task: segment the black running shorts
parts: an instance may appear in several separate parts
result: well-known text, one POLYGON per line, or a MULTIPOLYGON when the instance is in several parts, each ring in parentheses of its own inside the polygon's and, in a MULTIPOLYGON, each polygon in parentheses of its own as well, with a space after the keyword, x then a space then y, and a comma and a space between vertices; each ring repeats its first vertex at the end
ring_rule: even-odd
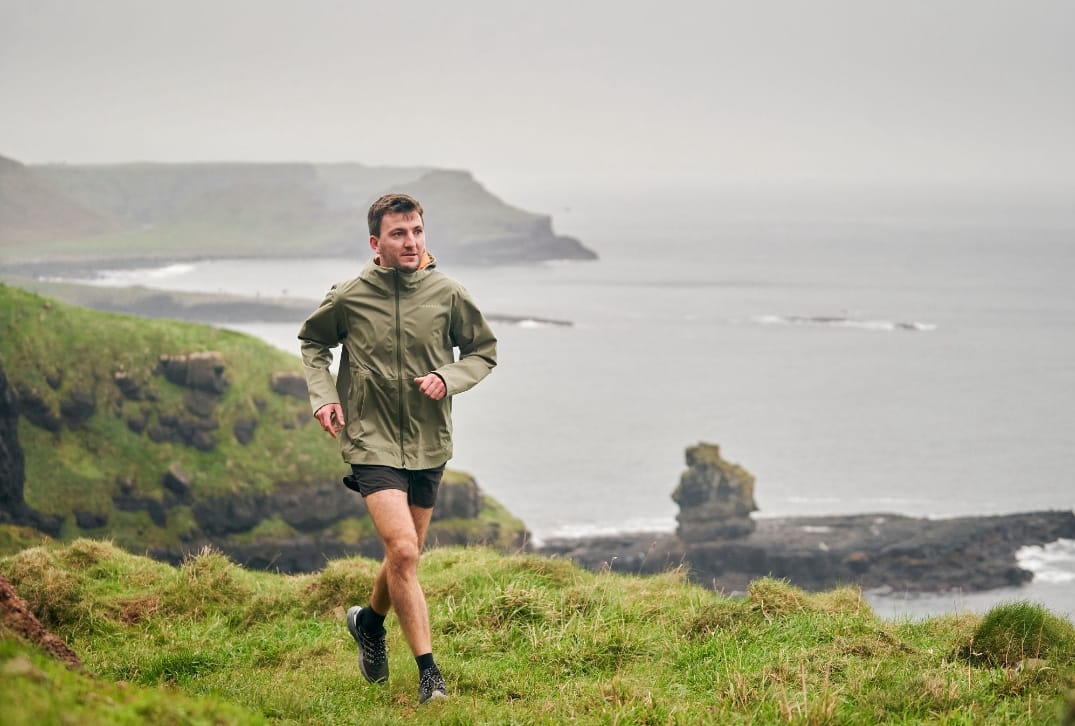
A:
POLYGON ((364 497, 383 489, 397 489, 407 493, 408 504, 429 509, 434 508, 438 489, 445 467, 441 466, 433 469, 409 470, 377 465, 359 465, 351 464, 352 474, 344 478, 344 484, 349 488, 359 492, 364 497))

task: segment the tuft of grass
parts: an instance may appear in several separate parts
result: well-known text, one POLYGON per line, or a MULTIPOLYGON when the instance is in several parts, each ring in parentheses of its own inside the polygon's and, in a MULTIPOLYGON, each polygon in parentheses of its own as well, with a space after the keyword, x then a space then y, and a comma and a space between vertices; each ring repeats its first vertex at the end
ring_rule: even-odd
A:
POLYGON ((969 661, 996 666, 1014 666, 1029 659, 1041 660, 1048 659, 1068 664, 1075 663, 1075 627, 1069 622, 1058 617, 1039 605, 1025 601, 997 605, 989 611, 978 626, 964 652, 969 661))
POLYGON ((808 597, 804 591, 792 585, 788 581, 766 577, 751 582, 747 591, 747 601, 752 609, 768 621, 771 621, 810 610, 808 597))

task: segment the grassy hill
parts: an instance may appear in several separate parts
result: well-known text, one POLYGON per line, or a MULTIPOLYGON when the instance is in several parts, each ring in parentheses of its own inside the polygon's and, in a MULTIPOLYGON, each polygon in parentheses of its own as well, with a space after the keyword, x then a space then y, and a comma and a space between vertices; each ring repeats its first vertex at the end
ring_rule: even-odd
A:
MULTIPOLYGON (((347 471, 332 440, 325 436, 310 414, 299 360, 252 337, 204 325, 95 312, 0 284, 0 362, 16 400, 18 444, 25 453, 25 501, 31 508, 58 523, 57 537, 67 541, 85 535, 111 538, 120 546, 178 562, 186 552, 210 543, 244 562, 287 569, 315 569, 329 556, 358 552, 374 553, 379 544, 359 497, 344 488, 339 479, 347 471), (210 369, 200 386, 192 378, 197 358, 210 369), (177 378, 175 364, 190 357, 189 372, 177 378)), ((445 480, 445 498, 462 499, 472 507, 440 510, 429 533, 431 543, 486 542, 511 548, 525 535, 524 526, 490 498, 481 496, 471 476, 450 471, 445 480)))
POLYGON ((1058 723, 1073 705, 1066 693, 1075 685, 1075 641, 1071 624, 1026 603, 1000 607, 985 617, 965 615, 896 622, 879 620, 853 587, 812 596, 776 580, 757 580, 744 600, 729 600, 686 582, 682 570, 647 578, 583 571, 567 561, 480 549, 443 548, 425 554, 419 570, 430 604, 435 651, 453 697, 417 707, 416 670, 393 616, 387 621, 391 680, 378 688, 363 682, 343 619, 344 608, 367 597, 377 563, 360 557, 330 561, 319 574, 289 576, 244 570, 217 553, 203 552, 177 568, 123 552, 108 543, 79 539, 69 545, 34 547, 0 560, 0 569, 43 622, 75 649, 86 670, 69 672, 0 628, 0 720, 6 724, 77 723, 411 723, 415 720, 448 724, 564 723, 681 724, 1058 723))
POLYGON ((83 262, 90 265, 118 259, 186 259, 194 257, 301 257, 354 254, 367 249, 366 210, 372 201, 388 191, 407 191, 417 195, 424 205, 431 248, 443 260, 465 263, 519 262, 552 259, 591 259, 595 256, 576 240, 554 234, 550 217, 517 209, 494 197, 467 172, 421 168, 370 167, 358 164, 265 163, 137 164, 94 166, 50 165, 27 167, 0 156, 0 191, 4 191, 0 219, 0 246, 8 263, 83 262))

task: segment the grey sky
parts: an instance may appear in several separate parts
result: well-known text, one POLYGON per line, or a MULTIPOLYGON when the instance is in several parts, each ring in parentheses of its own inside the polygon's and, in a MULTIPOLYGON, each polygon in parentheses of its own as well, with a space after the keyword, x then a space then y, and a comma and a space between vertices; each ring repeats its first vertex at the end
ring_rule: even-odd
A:
POLYGON ((839 180, 1075 183, 1075 2, 1027 0, 786 0, 638 3, 547 0, 522 4, 494 0, 394 3, 243 0, 0 0, 0 153, 27 162, 108 162, 138 160, 340 160, 469 168, 486 180, 500 176, 556 179, 839 180))

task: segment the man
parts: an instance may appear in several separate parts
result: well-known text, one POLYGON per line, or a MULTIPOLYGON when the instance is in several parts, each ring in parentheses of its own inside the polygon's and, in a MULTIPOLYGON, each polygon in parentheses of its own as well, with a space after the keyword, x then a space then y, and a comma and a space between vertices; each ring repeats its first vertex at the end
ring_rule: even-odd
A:
POLYGON ((347 627, 357 643, 360 669, 367 682, 385 682, 389 675, 383 620, 393 607, 419 668, 419 703, 447 696, 447 687, 433 659, 427 603, 417 577, 417 567, 444 468, 452 453, 451 397, 478 384, 496 364, 496 337, 464 287, 434 269, 436 260, 426 252, 422 207, 415 198, 391 193, 375 201, 368 212, 369 243, 375 255, 356 278, 333 286, 318 309, 306 320, 299 334, 312 409, 325 432, 339 440, 341 455, 353 470, 344 484, 360 492, 384 546, 384 559, 378 571, 368 607, 351 607, 347 614, 347 627), (343 344, 339 373, 335 384, 330 373, 331 348, 343 344), (459 360, 453 356, 453 347, 459 347, 459 360))

